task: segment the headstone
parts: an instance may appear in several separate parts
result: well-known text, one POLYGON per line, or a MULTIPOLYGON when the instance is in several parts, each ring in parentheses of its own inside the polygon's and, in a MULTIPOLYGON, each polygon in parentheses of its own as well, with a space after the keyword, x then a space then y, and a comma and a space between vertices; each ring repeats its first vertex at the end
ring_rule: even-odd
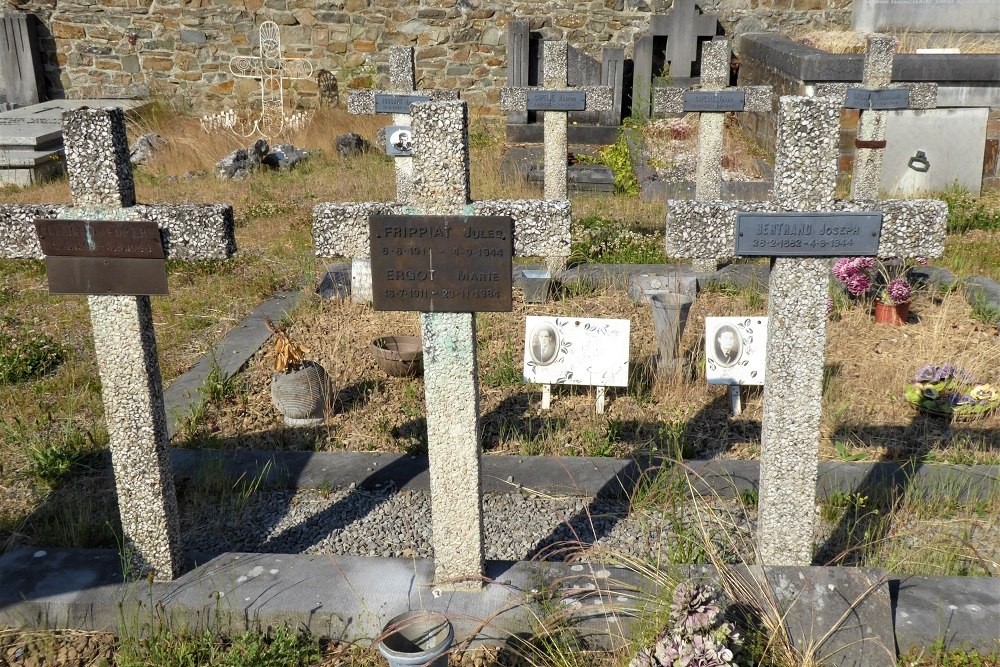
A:
MULTIPOLYGON (((702 48, 700 85, 698 91, 687 91, 681 88, 661 88, 654 90, 653 113, 675 113, 693 111, 699 111, 695 199, 720 199, 722 184, 722 160, 724 145, 724 124, 726 111, 769 113, 772 109, 773 95, 771 86, 728 87, 730 76, 730 44, 728 40, 704 41, 702 48)), ((715 261, 697 262, 692 265, 696 272, 714 272, 717 268, 715 261)))
POLYGON ((320 69, 317 73, 317 84, 319 92, 319 101, 321 107, 327 106, 336 107, 339 103, 339 86, 335 73, 325 69, 320 69))
MULTIPOLYGON (((88 298, 122 527, 125 539, 124 550, 129 569, 162 580, 174 579, 181 571, 183 558, 175 492, 169 457, 166 418, 149 296, 92 296, 88 298)), ((70 190, 73 202, 72 206, 0 206, 0 256, 7 258, 40 257, 41 248, 34 224, 36 217, 81 220, 152 220, 160 230, 158 241, 162 241, 162 254, 173 259, 225 258, 235 250, 232 210, 229 206, 136 206, 123 110, 119 109, 81 109, 65 113, 63 130, 70 190)))
POLYGON ((544 47, 544 79, 542 88, 501 88, 501 109, 509 111, 544 110, 544 141, 545 159, 544 198, 550 200, 561 200, 567 198, 567 158, 568 148, 567 129, 569 109, 602 111, 612 109, 613 89, 605 87, 568 88, 568 44, 564 42, 545 42, 544 47))
POLYGON ((955 184, 976 194, 981 191, 989 110, 985 108, 964 109, 934 109, 922 111, 886 111, 885 139, 886 143, 880 179, 881 190, 896 196, 909 196, 923 192, 941 191, 955 184))
POLYGON ((858 32, 897 31, 923 32, 992 33, 1000 32, 1000 13, 995 0, 855 0, 853 7, 853 29, 858 32))
POLYGON ((852 215, 842 219, 839 214, 880 213, 882 218, 876 251, 880 257, 936 257, 943 253, 947 213, 945 202, 917 200, 865 201, 834 201, 841 98, 781 97, 779 108, 773 202, 671 201, 667 203, 667 256, 715 259, 732 254, 738 237, 737 221, 743 213, 784 213, 788 215, 753 228, 760 242, 773 249, 768 294, 768 338, 763 416, 758 554, 764 565, 811 564, 818 460, 820 418, 831 257, 844 254, 844 243, 860 245, 865 238, 852 215), (817 235, 833 238, 838 242, 799 251, 817 235), (820 213, 827 217, 815 220, 809 215, 820 213))
MULTIPOLYGON (((429 312, 421 314, 432 516, 436 579, 442 586, 481 587, 483 580, 483 533, 481 489, 478 376, 475 316, 470 312, 429 312)), ((320 204, 314 211, 313 233, 317 256, 368 257, 374 247, 392 249, 371 242, 371 215, 462 216, 500 216, 512 219, 514 255, 526 256, 567 255, 569 248, 569 201, 469 201, 467 118, 466 103, 459 101, 429 101, 410 105, 414 137, 412 198, 409 203, 320 204)), ((408 227, 400 225, 399 234, 409 234, 408 227)), ((426 281, 431 282, 429 254, 426 281)), ((359 277, 352 274, 352 290, 359 277)))
POLYGON ((260 115, 243 134, 248 137, 258 135, 270 140, 274 139, 285 129, 287 122, 283 99, 284 80, 307 79, 312 76, 313 67, 309 60, 285 58, 282 53, 280 39, 280 31, 278 25, 271 21, 264 21, 259 28, 259 56, 235 56, 230 59, 229 70, 237 78, 251 78, 260 80, 260 98, 261 106, 260 115))
POLYGON ((660 71, 654 72, 655 63, 665 62, 669 64, 669 75, 672 83, 687 86, 698 70, 701 43, 720 34, 720 26, 717 16, 702 13, 694 0, 675 0, 672 9, 665 15, 651 15, 649 33, 635 40, 632 97, 632 115, 645 116, 649 114, 652 98, 652 79, 660 71), (659 49, 664 37, 666 50, 659 49))
POLYGON ((36 104, 46 99, 44 80, 36 33, 36 21, 33 15, 14 11, 6 11, 0 8, 0 96, 5 97, 2 101, 13 106, 24 106, 36 104))

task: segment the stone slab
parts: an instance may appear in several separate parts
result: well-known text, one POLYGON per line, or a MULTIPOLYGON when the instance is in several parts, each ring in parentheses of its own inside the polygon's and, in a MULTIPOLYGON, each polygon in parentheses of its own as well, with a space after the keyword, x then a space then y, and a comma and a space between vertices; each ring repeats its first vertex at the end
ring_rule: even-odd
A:
POLYGON ((770 270, 767 264, 756 263, 752 264, 746 263, 733 263, 720 268, 715 274, 713 281, 719 285, 729 285, 741 289, 753 286, 766 290, 769 282, 770 270))
POLYGON ((981 276, 974 276, 963 281, 963 287, 968 303, 974 307, 984 305, 996 310, 1000 310, 1000 285, 995 281, 989 278, 981 276))
POLYGON ((50 180, 65 173, 64 163, 61 159, 53 161, 48 161, 32 166, 0 168, 0 185, 12 185, 24 187, 50 180))
POLYGON ((84 107, 99 109, 121 107, 127 112, 135 112, 140 111, 151 104, 149 100, 127 99, 107 99, 88 98, 84 99, 58 99, 22 107, 6 112, 0 113, 0 126, 7 125, 30 125, 34 124, 51 125, 61 129, 63 112, 84 107))
POLYGON ((0 126, 0 151, 12 149, 40 149, 55 144, 62 144, 62 132, 61 127, 52 127, 48 125, 30 125, 9 124, 0 126))
POLYGON ((852 13, 852 25, 857 32, 905 31, 954 32, 1000 32, 1000 13, 995 0, 855 0, 852 13))
POLYGON ((658 272, 656 273, 632 273, 628 279, 628 294, 632 301, 644 305, 652 305, 650 295, 661 293, 677 293, 693 297, 697 294, 697 278, 693 276, 687 276, 682 273, 674 273, 658 272))
POLYGON ((315 292, 323 299, 346 299, 350 297, 351 279, 351 264, 347 262, 336 262, 328 266, 321 279, 315 292))
MULTIPOLYGON (((44 150, 17 149, 9 150, 0 147, 0 170, 34 168, 52 162, 62 162, 65 156, 62 147, 44 150)), ((60 164, 60 171, 63 169, 60 164)))
POLYGON ((977 194, 981 191, 986 133, 989 109, 932 109, 916 111, 886 111, 885 141, 881 175, 881 189, 893 196, 906 196, 923 192, 944 190, 956 183, 967 190, 977 194), (909 162, 918 152, 923 150, 930 165, 926 172, 917 171, 909 167, 909 162))
POLYGON ((172 382, 164 393, 168 438, 172 438, 177 433, 185 418, 198 408, 204 401, 200 391, 208 377, 214 372, 222 373, 222 380, 230 378, 238 372, 253 355, 272 335, 265 325, 265 317, 277 322, 290 311, 296 303, 295 293, 282 291, 260 305, 244 318, 186 372, 172 382))
POLYGON ((908 652, 913 646, 924 647, 936 642, 956 648, 976 648, 983 653, 995 653, 1000 650, 1000 578, 912 576, 903 578, 893 586, 896 600, 896 641, 901 652, 908 652))
MULTIPOLYGON (((613 144, 617 140, 618 130, 617 126, 585 125, 571 125, 567 129, 567 142, 589 145, 600 145, 613 144)), ((510 143, 542 143, 544 138, 544 124, 541 122, 529 124, 507 124, 506 129, 506 140, 510 143)))

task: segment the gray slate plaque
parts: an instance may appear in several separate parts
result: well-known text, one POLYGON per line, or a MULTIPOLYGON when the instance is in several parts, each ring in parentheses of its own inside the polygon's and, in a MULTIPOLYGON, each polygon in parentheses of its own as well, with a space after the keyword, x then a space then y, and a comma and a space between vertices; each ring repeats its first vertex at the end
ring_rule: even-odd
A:
POLYGON ((410 114, 410 104, 430 101, 430 97, 422 95, 407 95, 395 94, 375 93, 375 109, 376 113, 410 114))
POLYGON ((582 111, 586 109, 586 93, 582 91, 551 91, 529 90, 527 94, 527 110, 532 111, 582 111))
POLYGON ((879 110, 904 109, 909 107, 909 92, 906 88, 874 90, 850 87, 845 98, 844 107, 865 110, 879 110))
POLYGON ((685 112, 696 112, 705 111, 710 112, 743 111, 745 107, 745 93, 741 91, 690 91, 683 94, 683 108, 685 112))
POLYGON ((882 212, 774 213, 758 213, 738 212, 737 219, 735 255, 740 256, 805 257, 876 256, 882 223, 882 212))
POLYGON ((384 311, 455 312, 504 312, 512 310, 513 220, 507 216, 427 216, 371 215, 370 220, 371 260, 374 310, 384 311))

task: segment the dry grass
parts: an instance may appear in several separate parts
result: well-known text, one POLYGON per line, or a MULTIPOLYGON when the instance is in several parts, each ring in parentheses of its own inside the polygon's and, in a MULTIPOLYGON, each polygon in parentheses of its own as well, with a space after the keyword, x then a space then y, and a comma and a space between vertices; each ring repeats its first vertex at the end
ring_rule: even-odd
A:
MULTIPOLYGON (((900 41, 897 53, 915 53, 917 49, 934 48, 958 48, 962 54, 998 54, 998 43, 996 34, 944 33, 919 33, 906 31, 895 35, 900 41)), ((865 53, 865 34, 845 29, 800 29, 789 34, 790 39, 830 53, 865 53)))

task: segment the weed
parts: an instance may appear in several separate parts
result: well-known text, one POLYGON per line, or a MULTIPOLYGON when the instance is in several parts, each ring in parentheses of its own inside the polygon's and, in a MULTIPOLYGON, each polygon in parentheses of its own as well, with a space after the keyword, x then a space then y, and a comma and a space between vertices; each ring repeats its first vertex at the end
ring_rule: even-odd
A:
POLYGON ((987 206, 984 202, 962 187, 956 185, 937 196, 948 204, 948 215, 947 230, 949 234, 963 234, 971 230, 984 230, 993 231, 1000 230, 1000 211, 987 206))
POLYGON ((1000 320, 1000 309, 992 305, 986 300, 981 298, 976 298, 971 305, 971 314, 972 318, 989 325, 996 325, 1000 320))
POLYGON ((0 385, 15 383, 38 378, 54 369, 64 361, 66 353, 62 345, 48 335, 31 330, 12 318, 0 316, 0 385))
POLYGON ((119 667, 136 667, 148 665, 163 667, 184 667, 208 664, 224 667, 302 667, 316 663, 323 656, 318 641, 307 634, 296 632, 285 626, 260 632, 250 632, 229 637, 207 629, 200 632, 188 630, 173 631, 163 622, 155 624, 148 637, 124 636, 116 659, 119 667))
POLYGON ((754 488, 741 490, 738 496, 739 501, 742 507, 749 510, 753 509, 757 509, 759 502, 759 492, 756 488, 754 488))
POLYGON ((692 457, 696 450, 687 437, 687 421, 676 417, 675 419, 664 420, 658 428, 657 437, 653 446, 654 450, 676 460, 682 460, 692 457))
POLYGON ((591 215, 573 222, 572 242, 570 264, 591 262, 604 263, 662 263, 666 261, 662 234, 646 234, 629 229, 629 225, 596 215, 591 215))
POLYGON ((515 362, 510 339, 506 340, 504 348, 500 354, 485 367, 482 376, 482 380, 485 385, 493 388, 518 385, 523 381, 522 368, 515 362))

